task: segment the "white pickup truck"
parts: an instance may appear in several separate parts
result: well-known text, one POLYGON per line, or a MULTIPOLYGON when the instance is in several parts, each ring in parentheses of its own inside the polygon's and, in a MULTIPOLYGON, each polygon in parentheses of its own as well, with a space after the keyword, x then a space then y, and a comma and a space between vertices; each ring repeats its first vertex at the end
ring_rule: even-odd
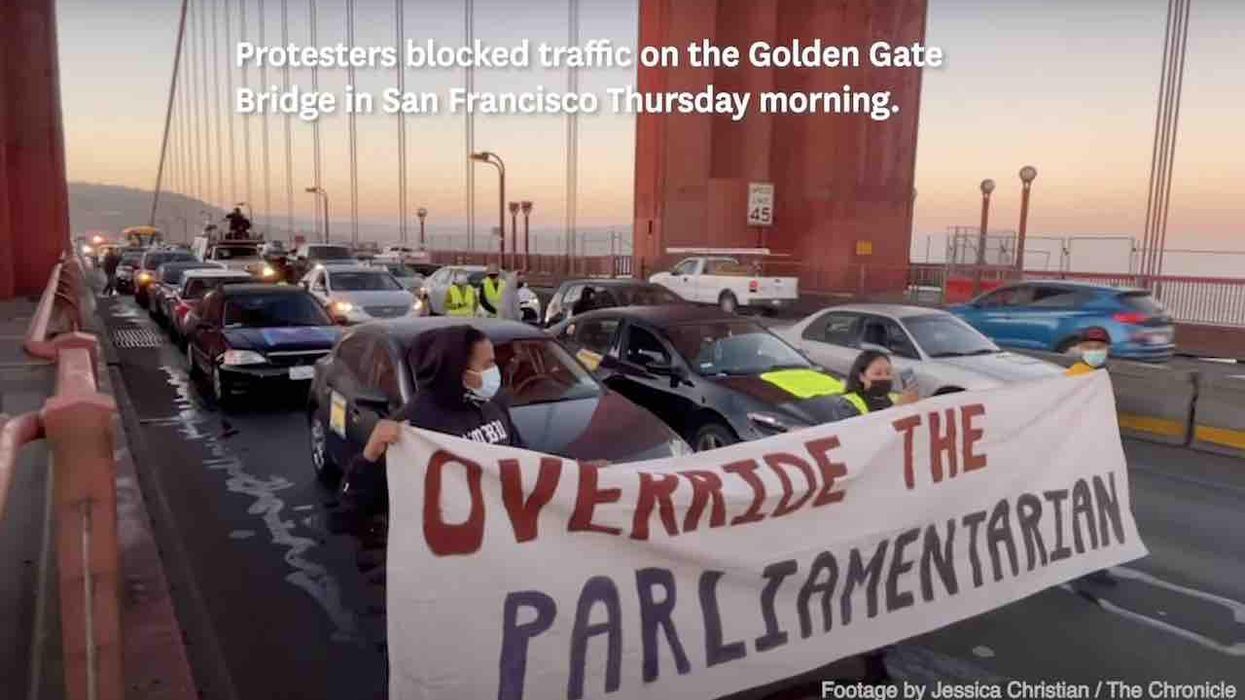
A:
POLYGON ((666 287, 687 301, 718 305, 724 312, 733 313, 740 305, 761 308, 778 308, 795 303, 798 296, 798 280, 793 277, 771 277, 761 276, 748 266, 741 264, 737 258, 725 256, 699 256, 684 258, 668 272, 657 273, 650 277, 650 282, 666 287))

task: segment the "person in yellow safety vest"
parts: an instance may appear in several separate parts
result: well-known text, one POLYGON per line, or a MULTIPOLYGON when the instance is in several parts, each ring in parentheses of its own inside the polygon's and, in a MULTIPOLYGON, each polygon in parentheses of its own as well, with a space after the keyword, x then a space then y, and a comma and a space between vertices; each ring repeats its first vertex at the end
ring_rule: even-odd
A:
POLYGON ((900 395, 894 397, 892 390, 894 384, 892 363, 888 355, 884 352, 873 350, 867 350, 860 353, 854 362, 846 380, 845 393, 838 397, 837 404, 832 411, 834 421, 868 414, 872 412, 889 408, 894 405, 911 403, 917 400, 916 390, 912 388, 905 389, 900 395))
POLYGON ((459 270, 455 272, 453 282, 448 289, 445 304, 445 312, 446 316, 469 317, 474 317, 477 311, 478 301, 476 291, 469 283, 468 272, 459 270))
POLYGON ((1076 348, 1080 359, 1066 370, 1067 376, 1077 376, 1091 373, 1099 369, 1105 368, 1111 343, 1110 335, 1103 328, 1093 327, 1081 332, 1076 348))
POLYGON ((486 269, 486 275, 482 283, 482 296, 480 303, 484 316, 492 318, 498 317, 503 306, 503 295, 507 286, 505 280, 500 279, 498 265, 490 264, 486 269))

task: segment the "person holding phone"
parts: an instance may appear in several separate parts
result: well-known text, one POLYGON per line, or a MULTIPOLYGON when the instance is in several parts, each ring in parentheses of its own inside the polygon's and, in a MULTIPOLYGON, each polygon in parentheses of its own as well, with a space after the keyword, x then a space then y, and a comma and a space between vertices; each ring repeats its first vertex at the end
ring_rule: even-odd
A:
POLYGON ((854 362, 846 380, 845 393, 840 395, 832 412, 833 420, 841 420, 867 414, 894 406, 915 402, 918 398, 914 384, 910 377, 905 376, 899 395, 894 395, 894 369, 890 358, 884 351, 866 350, 860 353, 854 362))

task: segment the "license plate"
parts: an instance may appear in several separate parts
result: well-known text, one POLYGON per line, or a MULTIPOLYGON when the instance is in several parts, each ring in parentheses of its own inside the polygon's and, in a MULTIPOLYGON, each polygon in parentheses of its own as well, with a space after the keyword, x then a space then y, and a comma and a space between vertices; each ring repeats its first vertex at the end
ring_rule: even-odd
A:
POLYGON ((289 368, 289 378, 292 380, 311 380, 314 376, 314 366, 309 365, 305 366, 295 366, 289 368))
POLYGON ((346 398, 337 392, 332 392, 331 397, 329 424, 330 429, 336 434, 344 438, 346 433, 346 398))

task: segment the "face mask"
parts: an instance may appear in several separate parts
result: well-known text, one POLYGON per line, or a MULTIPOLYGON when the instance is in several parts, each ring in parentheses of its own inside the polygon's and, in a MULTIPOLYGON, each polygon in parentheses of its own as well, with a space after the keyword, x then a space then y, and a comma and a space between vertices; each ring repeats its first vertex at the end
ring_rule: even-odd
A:
POLYGON ((1108 350, 1087 350, 1082 353, 1082 358, 1085 363, 1092 367, 1101 367, 1106 363, 1108 356, 1108 350))
POLYGON ((495 365, 481 372, 477 372, 481 377, 481 386, 477 388, 468 388, 471 394, 481 399, 486 400, 493 398, 501 387, 501 377, 499 368, 495 365))
POLYGON ((868 388, 865 389, 864 393, 873 397, 883 397, 889 395, 892 389, 892 380, 887 379, 885 380, 873 380, 868 388))

